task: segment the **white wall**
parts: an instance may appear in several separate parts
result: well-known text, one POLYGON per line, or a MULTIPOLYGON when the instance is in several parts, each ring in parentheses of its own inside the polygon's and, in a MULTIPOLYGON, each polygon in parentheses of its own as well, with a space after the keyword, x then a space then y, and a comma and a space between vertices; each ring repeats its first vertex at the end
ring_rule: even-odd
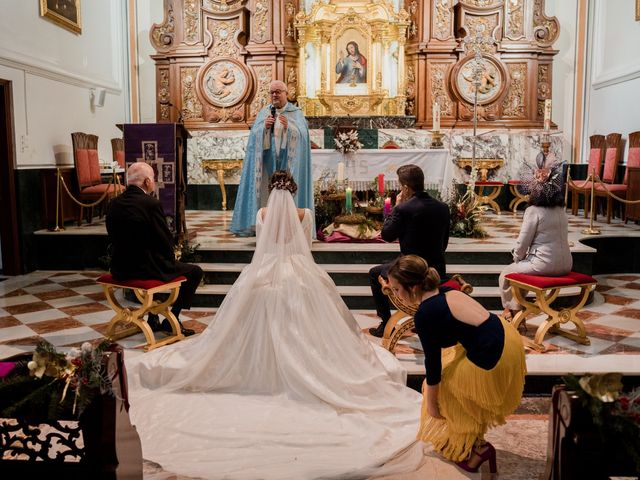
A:
POLYGON ((150 29, 154 23, 158 24, 162 23, 164 16, 163 2, 156 0, 136 0, 137 57, 138 67, 137 71, 138 75, 138 83, 140 123, 156 123, 156 85, 155 62, 149 57, 157 52, 151 44, 149 36, 150 29))
POLYGON ((3 4, 3 14, 0 18, 0 78, 12 81, 17 168, 31 168, 72 163, 70 132, 82 131, 100 136, 99 154, 101 161, 110 162, 112 157, 110 139, 122 135, 114 124, 129 121, 127 77, 128 71, 126 21, 126 0, 83 0, 81 11, 82 35, 77 35, 39 16, 39 1, 5 0, 3 4), (90 88, 103 88, 107 91, 104 107, 92 109, 90 101, 90 88))
POLYGON ((563 149, 564 161, 572 162, 572 141, 574 129, 574 121, 573 114, 575 107, 574 103, 576 71, 576 45, 578 0, 546 0, 545 5, 545 12, 548 17, 556 17, 560 25, 560 31, 558 39, 551 47, 559 51, 554 57, 553 66, 553 86, 552 121, 557 124, 563 139, 563 149))
POLYGON ((640 130, 640 54, 638 50, 640 43, 640 22, 635 21, 635 0, 590 0, 589 51, 589 67, 587 79, 587 108, 585 114, 585 126, 583 142, 584 147, 588 149, 588 137, 593 134, 607 134, 613 132, 621 133, 625 139, 629 133, 640 130))

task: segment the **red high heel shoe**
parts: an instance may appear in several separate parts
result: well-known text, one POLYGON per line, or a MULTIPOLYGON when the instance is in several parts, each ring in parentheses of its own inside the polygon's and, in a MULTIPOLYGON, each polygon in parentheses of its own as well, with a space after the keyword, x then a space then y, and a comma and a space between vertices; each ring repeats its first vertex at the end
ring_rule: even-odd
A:
POLYGON ((490 473, 497 473, 496 451, 491 443, 487 442, 482 448, 486 448, 481 453, 474 449, 473 452, 481 459, 475 467, 472 467, 468 464, 473 457, 473 453, 469 459, 464 461, 456 462, 457 466, 468 472, 478 472, 479 468, 485 461, 489 460, 490 473))

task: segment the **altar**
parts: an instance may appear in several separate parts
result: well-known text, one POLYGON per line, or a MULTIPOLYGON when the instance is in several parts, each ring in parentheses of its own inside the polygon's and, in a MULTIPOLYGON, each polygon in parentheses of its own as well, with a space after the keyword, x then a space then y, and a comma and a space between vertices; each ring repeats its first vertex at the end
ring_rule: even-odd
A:
POLYGON ((396 171, 401 165, 414 164, 420 167, 425 175, 425 188, 440 191, 452 178, 452 164, 449 160, 449 154, 448 150, 424 149, 363 149, 354 154, 344 156, 334 149, 319 149, 311 151, 312 163, 312 173, 314 182, 319 182, 322 189, 322 183, 334 182, 339 162, 343 162, 345 166, 345 177, 354 191, 364 191, 372 188, 372 183, 380 173, 385 175, 385 189, 390 190, 396 190, 400 188, 397 179, 396 171))

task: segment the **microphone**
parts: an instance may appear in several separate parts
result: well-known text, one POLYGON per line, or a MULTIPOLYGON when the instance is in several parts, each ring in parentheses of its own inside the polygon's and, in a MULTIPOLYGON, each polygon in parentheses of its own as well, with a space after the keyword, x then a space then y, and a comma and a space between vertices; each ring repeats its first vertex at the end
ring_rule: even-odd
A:
POLYGON ((276 116, 276 107, 273 105, 271 105, 271 110, 270 108, 271 114, 271 116, 275 118, 276 116))

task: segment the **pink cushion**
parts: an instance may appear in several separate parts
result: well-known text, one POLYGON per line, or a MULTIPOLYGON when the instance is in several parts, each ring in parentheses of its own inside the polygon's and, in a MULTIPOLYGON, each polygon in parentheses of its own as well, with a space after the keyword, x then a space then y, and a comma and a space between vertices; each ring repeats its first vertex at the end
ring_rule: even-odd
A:
POLYGON ((509 180, 508 183, 510 185, 519 185, 523 184, 523 181, 519 180, 509 180))
POLYGON ((144 280, 128 279, 130 280, 117 280, 109 273, 101 276, 95 281, 98 283, 106 283, 122 287, 131 288, 135 288, 150 289, 176 282, 185 281, 187 277, 180 276, 170 281, 166 282, 159 280, 150 279, 144 280))
POLYGON ((124 151, 120 150, 118 151, 116 151, 116 160, 118 164, 121 168, 125 168, 125 158, 124 151))
POLYGON ((82 195, 93 195, 100 196, 106 192, 107 190, 111 192, 118 191, 116 192, 122 193, 124 190, 124 186, 120 185, 116 186, 112 184, 99 184, 84 188, 80 191, 82 195), (114 191, 114 186, 116 187, 114 191))
POLYGON ((624 184, 607 184, 606 186, 600 185, 602 184, 597 184, 595 188, 596 191, 603 192, 606 190, 617 194, 618 196, 621 192, 622 193, 626 192, 628 186, 624 184))
POLYGON ((502 186, 504 185, 503 182, 495 181, 476 181, 475 184, 477 186, 502 186))
POLYGON ((610 183, 614 181, 616 172, 618 156, 617 153, 618 153, 617 148, 607 148, 605 156, 605 161, 603 175, 603 182, 610 183))
POLYGON ((517 273, 506 274, 505 278, 538 288, 547 288, 585 284, 596 283, 598 282, 592 277, 585 274, 575 272, 571 272, 564 276, 553 277, 549 276, 542 276, 517 273))
POLYGON ((592 148, 590 151, 588 166, 588 173, 595 172, 595 174, 600 175, 601 159, 601 149, 597 148, 592 148))
MULTIPOLYGON (((631 166, 636 167, 640 166, 640 147, 633 147, 629 149, 627 161, 627 167, 631 166)), ((628 184, 628 170, 625 170, 625 174, 623 182, 624 184, 628 184)))

